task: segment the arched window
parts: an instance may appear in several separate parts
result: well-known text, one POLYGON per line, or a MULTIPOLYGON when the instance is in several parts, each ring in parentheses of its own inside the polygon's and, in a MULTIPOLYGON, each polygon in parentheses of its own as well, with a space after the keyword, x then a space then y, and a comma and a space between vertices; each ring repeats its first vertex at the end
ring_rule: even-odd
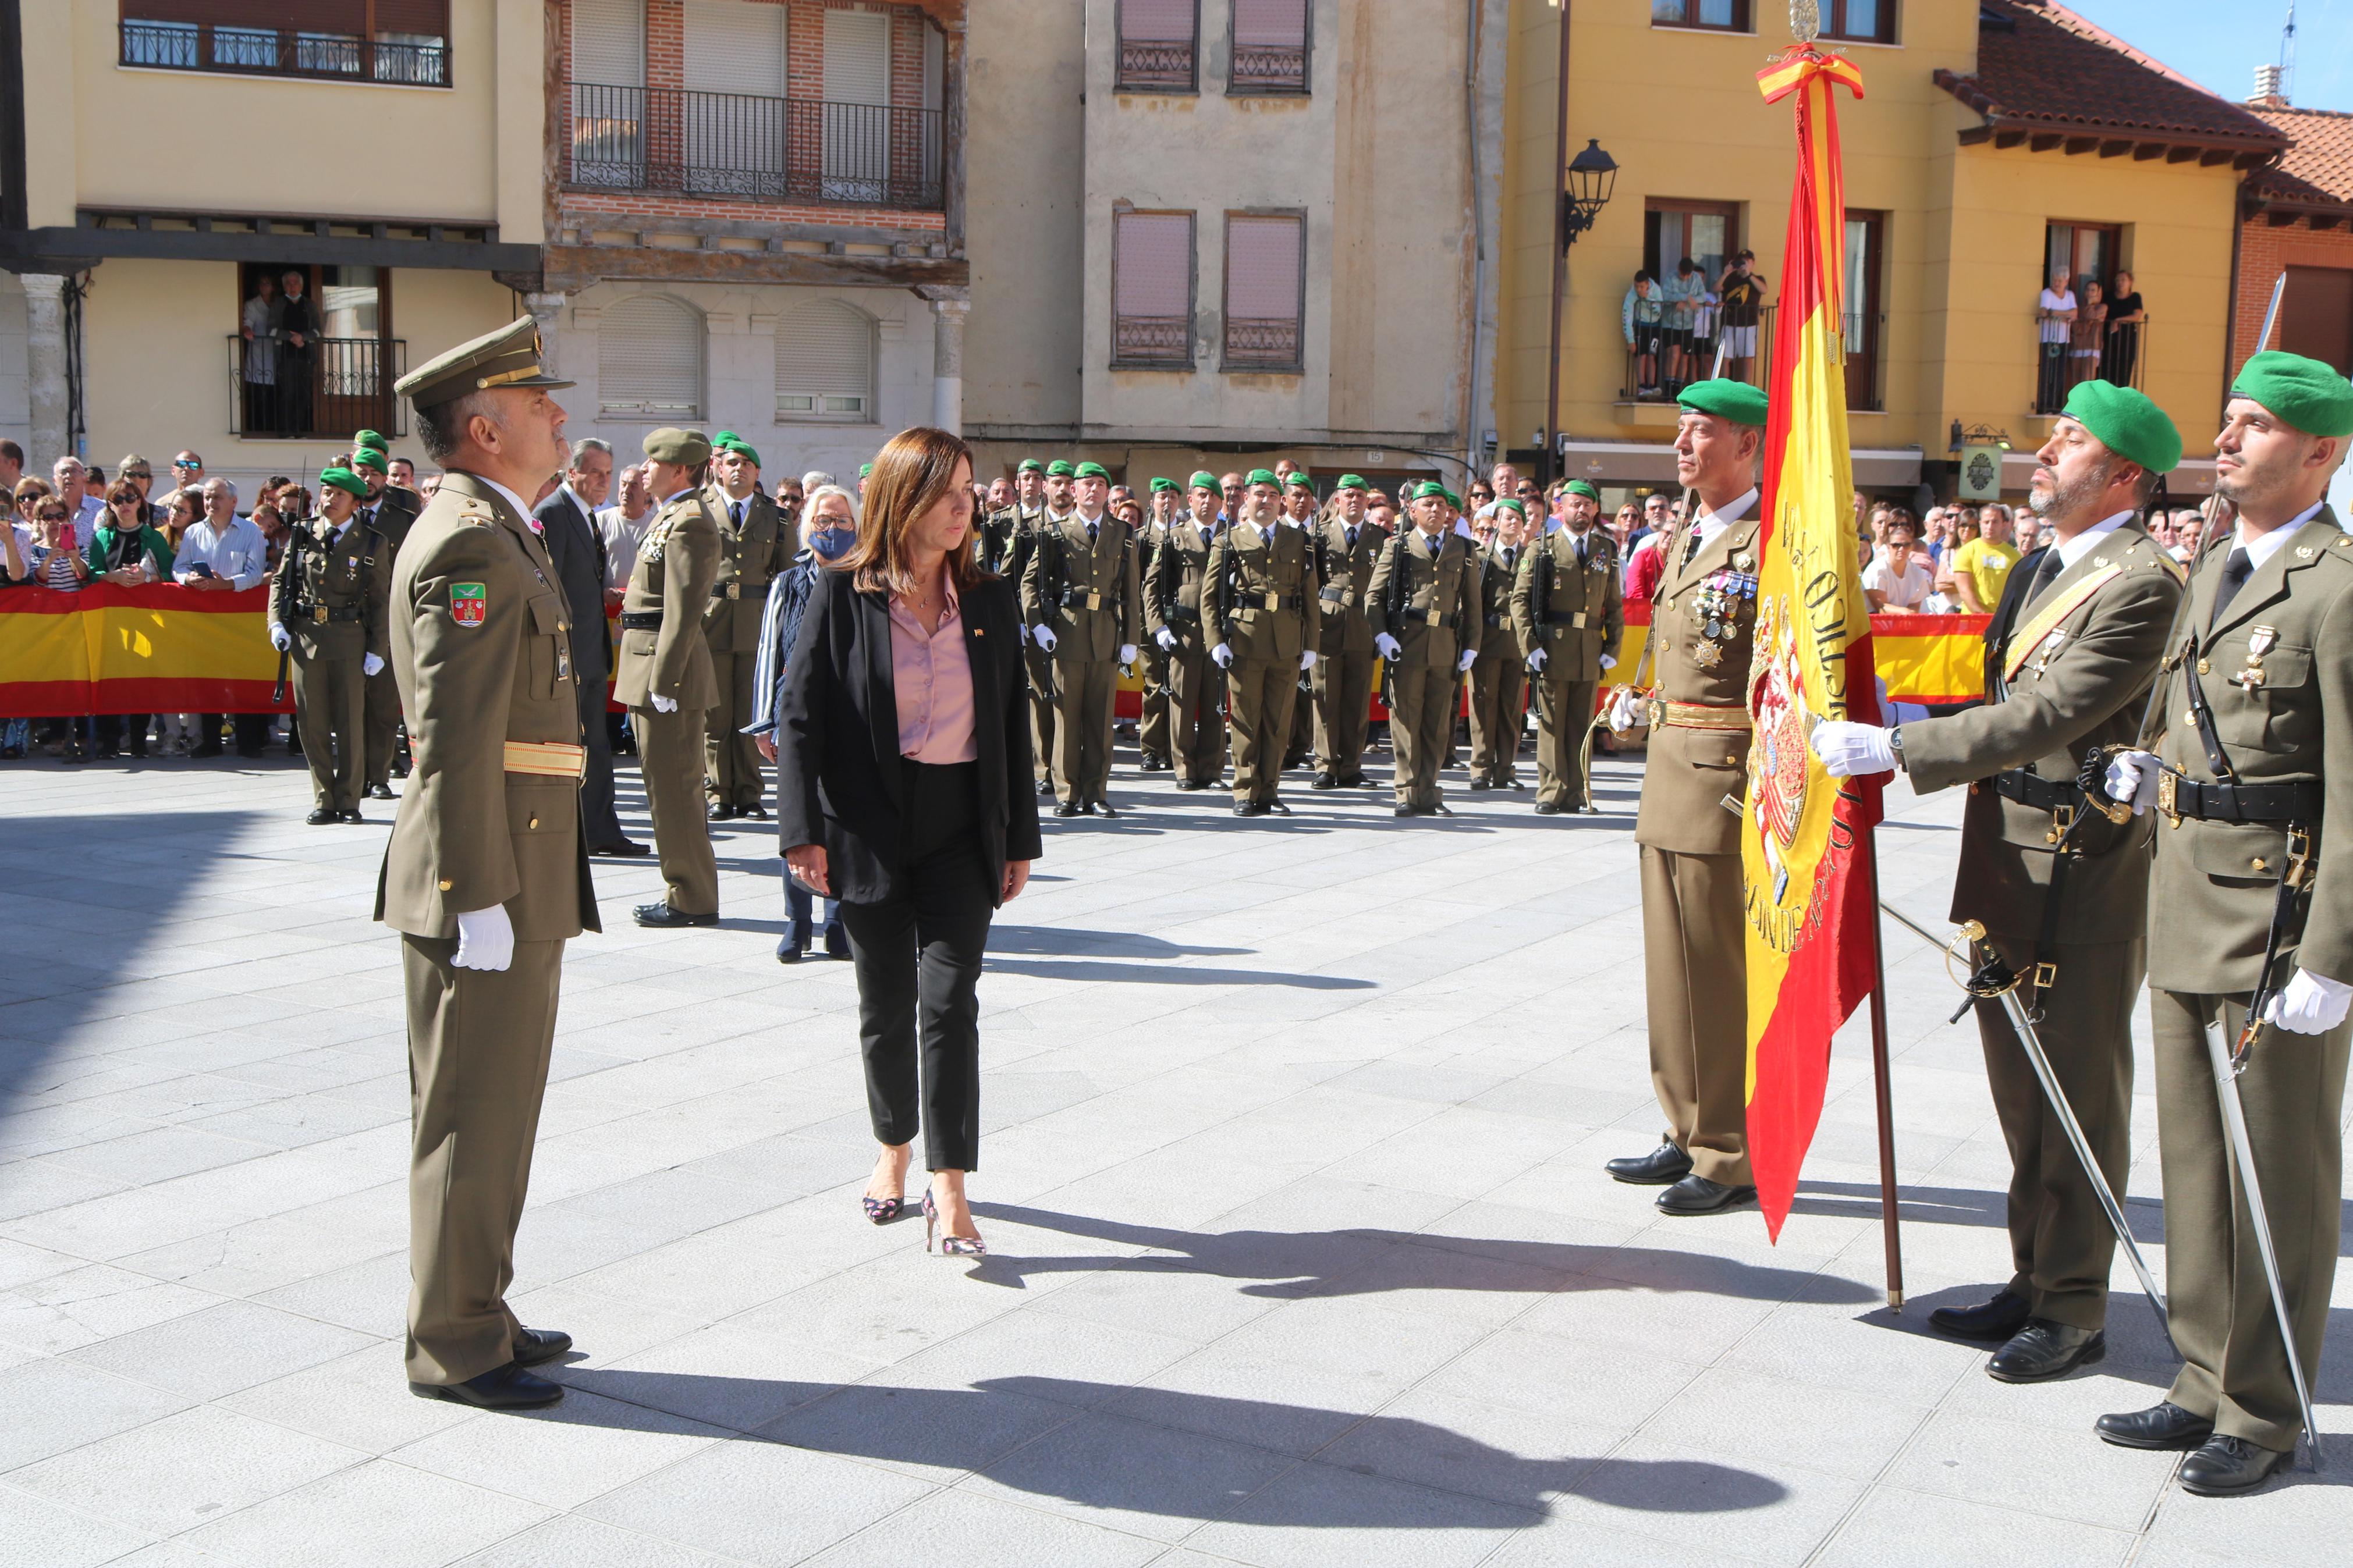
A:
POLYGON ((776 331, 776 410, 779 420, 868 424, 875 421, 876 332, 873 321, 859 310, 838 300, 816 300, 801 306, 779 320, 776 331))
POLYGON ((599 412, 602 416, 661 423, 691 421, 702 417, 704 331, 702 316, 680 301, 661 296, 645 295, 628 299, 602 312, 599 327, 599 412))

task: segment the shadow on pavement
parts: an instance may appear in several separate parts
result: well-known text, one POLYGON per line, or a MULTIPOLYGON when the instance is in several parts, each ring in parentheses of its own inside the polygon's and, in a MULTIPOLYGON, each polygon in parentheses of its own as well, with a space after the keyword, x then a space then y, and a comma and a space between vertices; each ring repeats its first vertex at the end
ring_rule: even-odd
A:
POLYGON ((1188 985, 1282 986, 1312 990, 1350 990, 1376 988, 1375 981, 1349 977, 1303 974, 1272 971, 1255 971, 1075 961, 1005 959, 991 952, 987 966, 990 971, 1057 980, 1082 982, 1116 982, 1188 985))
POLYGON ((988 952, 1008 953, 1143 959, 1169 959, 1177 957, 1248 955, 1258 950, 1245 947, 1218 947, 1181 944, 1142 933, 1007 924, 994 924, 988 935, 988 952))

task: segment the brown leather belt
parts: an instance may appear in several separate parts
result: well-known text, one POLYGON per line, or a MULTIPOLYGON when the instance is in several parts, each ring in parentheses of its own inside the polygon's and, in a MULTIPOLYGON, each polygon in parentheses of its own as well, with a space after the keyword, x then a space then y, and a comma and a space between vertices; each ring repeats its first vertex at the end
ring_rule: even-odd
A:
POLYGON ((1679 728, 1703 731, 1748 733, 1753 727, 1746 705, 1723 705, 1667 700, 1654 698, 1650 700, 1648 724, 1652 728, 1679 728))
POLYGON ((577 781, 585 775, 586 747, 578 744, 509 741, 504 743, 503 768, 504 772, 569 778, 577 781))

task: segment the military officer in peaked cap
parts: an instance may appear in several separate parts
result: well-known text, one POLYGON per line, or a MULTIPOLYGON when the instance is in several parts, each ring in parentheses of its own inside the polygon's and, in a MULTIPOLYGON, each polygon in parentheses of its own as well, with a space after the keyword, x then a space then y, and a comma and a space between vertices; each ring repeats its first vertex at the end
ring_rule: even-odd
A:
MULTIPOLYGON (((2131 744, 2181 595, 2180 569, 2135 518, 2182 455, 2179 431, 2142 393, 2094 379, 2076 385, 2038 459, 2029 499, 2050 540, 2029 568, 2013 568, 1989 631, 1985 705, 1891 728, 1844 723, 1817 725, 1812 744, 1834 777, 1905 768, 1916 792, 1969 784, 1951 918, 1982 922, 2000 956, 2021 975, 2051 1065, 2113 1192, 2122 1194, 2128 1169, 2133 1060, 2129 1012, 2146 970, 2150 818, 2115 823, 2090 805, 2078 782, 2087 748, 2131 744)), ((2012 1277, 1983 1304, 1932 1312, 1931 1325, 1947 1333, 2000 1343, 1986 1370, 2000 1382, 2043 1381, 2102 1359, 2115 1233, 1999 1000, 1976 1004, 1990 1087, 2014 1169, 2007 1201, 2012 1277)))
POLYGON ((1623 731, 1641 720, 1645 696, 1651 739, 1636 826, 1641 862, 1649 1041, 1654 1088, 1667 1123, 1662 1145, 1647 1155, 1611 1160, 1606 1169, 1619 1182, 1665 1186, 1656 1206, 1674 1215, 1714 1212, 1755 1199, 1746 1142, 1746 939, 1739 831, 1751 733, 1746 694, 1756 616, 1758 461, 1767 417, 1766 394, 1743 383, 1717 378, 1683 389, 1675 446, 1679 477, 1697 495, 1697 513, 1664 541, 1664 575, 1653 606, 1654 690, 1643 695, 1626 688, 1612 702, 1610 726, 1623 731))
POLYGON ((2148 922, 2148 972, 2165 1204, 2169 1325, 2184 1364, 2160 1404, 2100 1418, 2096 1430, 2110 1443, 2147 1449, 2195 1449, 2179 1471, 2185 1489, 2208 1496, 2248 1492, 2287 1464, 2302 1428, 2301 1409, 2236 1169, 2227 1155, 2205 1028, 2217 1021, 2235 1046, 2274 937, 2285 957, 2237 1083, 2303 1373, 2316 1385, 2340 1240, 2343 1098, 2353 1021, 2353 863, 2338 838, 2353 827, 2353 542, 2323 498, 2353 438, 2353 385, 2326 363, 2271 351, 2253 356, 2235 380, 2218 437, 2216 492, 2236 509, 2236 531, 2195 563, 2186 627, 2166 653, 2158 751, 2125 752, 2109 769, 2109 794, 2165 822, 2158 829, 2148 922), (2302 894, 2277 931, 2283 879, 2302 894))
POLYGON ((1546 815, 1586 810, 1591 802, 1585 742, 1592 729, 1597 683, 1616 663, 1623 630, 1622 589, 1617 552, 1608 533, 1597 526, 1600 500, 1593 486, 1582 479, 1570 481, 1562 498, 1563 524, 1529 541, 1524 549, 1511 594, 1512 614, 1534 686, 1538 724, 1536 813, 1546 815))
POLYGON ((388 840, 375 913, 401 934, 412 1089, 411 1268, 406 1365, 412 1392, 500 1410, 554 1404, 564 1389, 527 1370, 569 1351, 568 1335, 522 1327, 505 1301, 551 1051, 565 942, 599 925, 576 797, 585 762, 568 650, 568 610, 543 543, 528 525, 530 494, 563 462, 565 413, 548 394, 571 384, 544 372, 535 324, 528 317, 451 351, 401 379, 428 454, 446 473, 391 566, 390 660, 411 725, 416 764, 388 840))
POLYGON ((298 729, 314 791, 314 809, 306 820, 313 826, 360 820, 366 679, 387 672, 390 649, 387 619, 392 552, 381 537, 358 520, 367 484, 351 469, 332 466, 320 473, 319 515, 302 523, 269 581, 269 635, 292 665, 298 729))

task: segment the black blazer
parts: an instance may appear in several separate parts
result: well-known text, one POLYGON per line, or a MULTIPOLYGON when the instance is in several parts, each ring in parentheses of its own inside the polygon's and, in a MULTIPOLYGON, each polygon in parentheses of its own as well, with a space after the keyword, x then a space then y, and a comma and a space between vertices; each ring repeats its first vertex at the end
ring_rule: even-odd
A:
POLYGON ((568 641, 580 682, 602 684, 612 673, 608 652, 608 628, 603 596, 607 560, 600 530, 575 506, 568 491, 561 486, 533 510, 572 616, 568 641))
MULTIPOLYGON (((900 891, 902 784, 886 595, 857 591, 848 572, 824 570, 818 574, 787 667, 776 727, 779 835, 783 848, 818 843, 827 850, 831 896, 856 903, 880 902, 900 891)), ((1041 854, 1017 600, 1008 582, 985 581, 960 595, 974 692, 979 826, 996 902, 1008 860, 1034 860, 1041 854)))

